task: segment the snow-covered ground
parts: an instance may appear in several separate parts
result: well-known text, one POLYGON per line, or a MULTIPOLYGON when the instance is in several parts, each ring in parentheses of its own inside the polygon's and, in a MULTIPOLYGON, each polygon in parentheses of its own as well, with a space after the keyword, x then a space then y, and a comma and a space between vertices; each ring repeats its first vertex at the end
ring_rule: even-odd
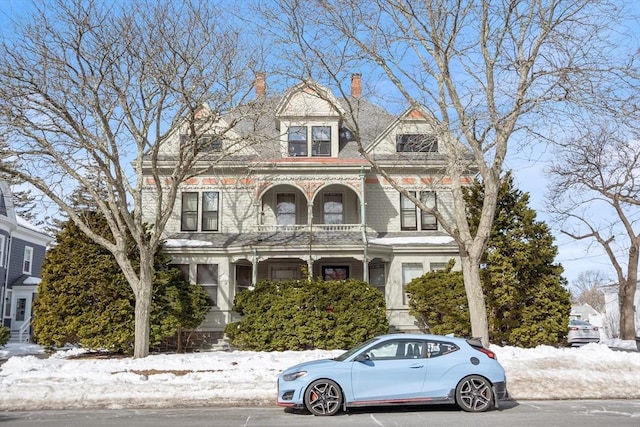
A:
MULTIPOLYGON (((82 352, 78 350, 59 351, 46 358, 40 346, 9 344, 0 349, 0 359, 7 359, 0 367, 0 410, 24 410, 81 408, 186 407, 240 404, 244 405, 265 404, 274 405, 276 397, 276 378, 281 371, 291 365, 313 359, 334 357, 342 351, 269 352, 217 351, 188 354, 152 355, 144 359, 122 358, 71 358, 82 352)), ((517 400, 568 399, 640 399, 640 355, 633 341, 609 342, 605 344, 591 344, 578 348, 558 348, 543 346, 532 349, 492 346, 507 373, 508 388, 512 398, 517 400), (606 345, 629 350, 615 352, 606 345)))

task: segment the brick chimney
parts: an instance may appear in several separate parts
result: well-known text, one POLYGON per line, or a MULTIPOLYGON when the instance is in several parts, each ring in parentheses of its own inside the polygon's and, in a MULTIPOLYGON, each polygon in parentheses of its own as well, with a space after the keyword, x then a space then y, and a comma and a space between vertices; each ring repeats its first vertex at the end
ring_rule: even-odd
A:
POLYGON ((361 74, 359 73, 354 73, 353 75, 352 73, 351 84, 351 96, 355 98, 360 98, 362 94, 362 87, 361 74))
POLYGON ((266 92, 266 77, 264 72, 258 72, 255 77, 254 86, 255 90, 256 98, 259 98, 265 96, 266 92))

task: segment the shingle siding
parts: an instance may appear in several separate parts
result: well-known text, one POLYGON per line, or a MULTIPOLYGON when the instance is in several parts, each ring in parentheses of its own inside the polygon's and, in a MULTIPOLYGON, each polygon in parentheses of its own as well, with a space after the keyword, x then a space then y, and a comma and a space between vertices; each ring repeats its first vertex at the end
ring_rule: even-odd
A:
MULTIPOLYGON (((311 267, 311 277, 320 277, 325 266, 348 266, 349 278, 364 280, 368 275, 367 262, 384 266, 386 276, 384 285, 389 317, 392 324, 402 330, 415 329, 414 319, 409 316, 402 285, 402 264, 419 263, 427 273, 432 263, 444 263, 458 256, 457 247, 440 226, 435 230, 401 231, 400 195, 360 154, 354 141, 337 139, 331 141, 331 156, 315 157, 309 148, 306 156, 289 157, 288 150, 287 126, 331 126, 333 138, 344 125, 320 97, 310 97, 295 90, 307 90, 300 84, 280 98, 265 98, 269 113, 259 119, 260 127, 252 121, 241 122, 234 132, 256 140, 256 144, 242 150, 242 154, 218 161, 212 160, 210 172, 193 178, 182 184, 180 191, 220 191, 219 228, 217 232, 181 232, 182 197, 179 193, 165 232, 165 250, 176 264, 190 264, 192 273, 198 263, 218 264, 218 306, 211 311, 199 329, 223 330, 225 324, 239 317, 232 310, 236 290, 235 265, 250 266, 256 280, 273 279, 273 272, 278 270, 284 278, 289 273, 302 276, 305 268, 311 267), (295 193, 295 225, 277 226, 277 193, 295 193), (342 194, 342 204, 333 199, 334 212, 325 223, 323 200, 326 193, 342 194), (362 223, 362 201, 366 217, 362 223)), ((433 124, 425 117, 409 111, 400 117, 395 117, 364 100, 358 100, 359 129, 363 145, 370 155, 380 160, 391 177, 409 191, 436 191, 438 207, 449 206, 452 202, 448 181, 440 174, 446 164, 443 153, 397 153, 396 134, 403 132, 433 132, 433 124)), ((153 221, 154 185, 147 179, 148 186, 143 196, 146 220, 153 221)), ((170 160, 172 153, 167 151, 162 157, 170 160)), ((444 215, 452 209, 442 209, 444 215)))

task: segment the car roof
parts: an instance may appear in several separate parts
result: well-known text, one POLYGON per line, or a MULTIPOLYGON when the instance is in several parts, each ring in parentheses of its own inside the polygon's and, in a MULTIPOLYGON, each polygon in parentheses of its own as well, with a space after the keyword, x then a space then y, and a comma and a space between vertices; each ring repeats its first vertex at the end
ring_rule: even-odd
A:
POLYGON ((428 340, 447 341, 454 341, 458 342, 463 341, 467 342, 467 338, 451 336, 436 335, 430 334, 406 333, 395 333, 393 334, 389 334, 383 335, 376 337, 380 340, 397 339, 420 340, 430 339, 428 340))

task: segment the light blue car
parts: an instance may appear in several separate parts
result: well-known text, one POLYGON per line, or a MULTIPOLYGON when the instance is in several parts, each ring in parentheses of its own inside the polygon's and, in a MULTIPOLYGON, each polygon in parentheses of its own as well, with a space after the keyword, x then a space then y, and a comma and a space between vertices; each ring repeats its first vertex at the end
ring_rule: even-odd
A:
POLYGON ((342 408, 362 406, 432 404, 456 404, 467 412, 481 412, 498 406, 498 401, 508 397, 505 373, 493 352, 483 347, 479 339, 467 339, 445 336, 414 334, 391 334, 374 338, 333 359, 312 361, 296 365, 285 370, 279 375, 277 406, 306 409, 315 415, 334 415, 342 408))

